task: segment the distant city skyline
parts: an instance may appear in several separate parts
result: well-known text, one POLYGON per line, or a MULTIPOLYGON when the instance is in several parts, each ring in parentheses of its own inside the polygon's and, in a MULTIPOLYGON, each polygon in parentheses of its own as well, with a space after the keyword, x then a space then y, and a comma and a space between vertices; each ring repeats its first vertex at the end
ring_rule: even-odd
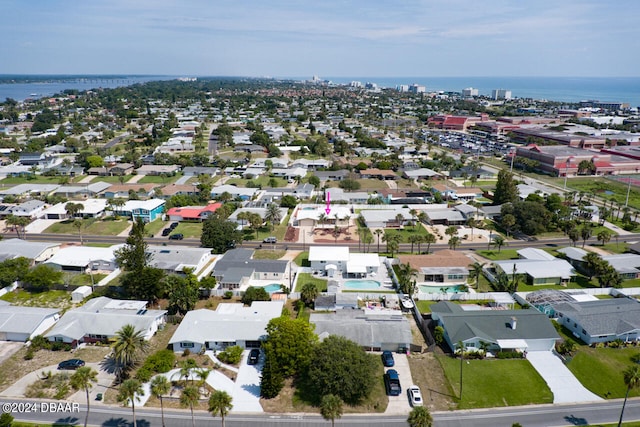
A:
POLYGON ((98 0, 88 1, 6 0, 3 4, 3 24, 0 29, 1 74, 131 74, 268 77, 316 76, 370 76, 374 77, 433 76, 586 76, 598 77, 639 76, 640 58, 634 54, 634 42, 640 38, 640 29, 635 21, 640 14, 640 1, 620 0, 614 3, 597 0, 490 0, 404 1, 376 0, 298 2, 290 0, 246 1, 208 0, 98 0))

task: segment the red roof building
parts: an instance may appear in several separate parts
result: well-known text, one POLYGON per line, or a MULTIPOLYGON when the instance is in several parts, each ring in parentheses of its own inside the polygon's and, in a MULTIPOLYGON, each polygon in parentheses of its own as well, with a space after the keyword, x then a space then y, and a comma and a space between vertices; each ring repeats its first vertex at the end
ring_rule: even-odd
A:
POLYGON ((194 221, 204 221, 219 208, 223 203, 212 203, 205 206, 198 206, 176 207, 172 208, 167 211, 167 215, 171 221, 183 221, 187 220, 194 221))

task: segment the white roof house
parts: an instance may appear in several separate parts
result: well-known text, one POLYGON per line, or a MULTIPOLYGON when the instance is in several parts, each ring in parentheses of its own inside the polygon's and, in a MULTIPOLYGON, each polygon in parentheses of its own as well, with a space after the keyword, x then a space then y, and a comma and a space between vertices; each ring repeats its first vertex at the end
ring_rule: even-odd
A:
POLYGON ((116 267, 115 251, 123 245, 114 245, 109 248, 81 246, 70 246, 62 248, 53 256, 44 263, 55 269, 66 271, 70 271, 83 272, 89 269, 93 270, 114 271, 116 267))
POLYGON ((260 341, 266 337, 266 325, 271 319, 281 316, 284 301, 254 301, 249 308, 240 303, 221 303, 215 310, 203 309, 191 311, 187 313, 168 343, 173 346, 173 350, 177 352, 189 349, 193 352, 199 352, 202 348, 213 349, 218 349, 233 345, 256 348, 260 346, 260 341))
POLYGON ((400 214, 403 218, 403 224, 413 219, 412 215, 409 213, 410 209, 406 208, 398 208, 396 209, 362 210, 360 214, 369 228, 384 228, 391 224, 396 225, 396 217, 400 214))
MULTIPOLYGON (((75 203, 81 204, 83 207, 76 216, 86 218, 94 218, 102 216, 106 210, 107 204, 107 199, 86 199, 75 203)), ((66 207, 67 202, 63 202, 52 206, 42 211, 39 215, 40 218, 47 219, 65 219, 69 217, 66 211, 66 207)))
POLYGON ((166 310, 146 310, 146 301, 122 300, 116 300, 106 297, 99 297, 90 300, 81 307, 67 311, 58 322, 45 336, 51 341, 58 341, 75 344, 86 342, 96 342, 107 341, 113 338, 122 327, 128 324, 133 325, 137 331, 142 331, 145 339, 149 340, 155 333, 160 325, 165 322, 166 310))
POLYGON ((326 214, 326 205, 316 206, 317 205, 307 206, 299 205, 292 217, 292 221, 294 226, 300 225, 300 221, 312 222, 310 221, 318 222, 320 218, 324 215, 327 221, 334 225, 337 218, 338 221, 343 219, 347 216, 355 219, 355 216, 348 207, 341 205, 332 205, 330 213, 326 214))
POLYGON ((226 192, 235 197, 239 197, 245 200, 252 198, 254 194, 258 191, 256 188, 249 188, 237 187, 233 185, 224 184, 219 186, 214 186, 211 191, 212 198, 216 198, 217 196, 221 195, 226 192))
POLYGON ((55 309, 31 307, 7 305, 0 305, 0 341, 14 341, 25 342, 34 336, 42 334, 54 324, 59 318, 59 310, 55 309))
POLYGON ((41 262, 51 257, 58 250, 59 246, 57 243, 51 243, 27 241, 21 239, 13 238, 0 241, 0 260, 16 258, 17 257, 23 257, 31 259, 35 262, 41 262))
POLYGON ((311 246, 309 252, 309 260, 312 271, 320 273, 328 272, 326 274, 332 277, 337 273, 339 275, 345 274, 358 277, 377 271, 380 265, 380 260, 378 254, 362 253, 350 253, 349 247, 343 246, 311 246))
POLYGON ((215 256, 211 254, 211 249, 207 248, 199 248, 183 246, 148 246, 147 253, 151 254, 150 266, 164 270, 169 273, 183 273, 186 268, 193 269, 193 274, 198 276, 202 271, 211 261, 215 259, 215 256))

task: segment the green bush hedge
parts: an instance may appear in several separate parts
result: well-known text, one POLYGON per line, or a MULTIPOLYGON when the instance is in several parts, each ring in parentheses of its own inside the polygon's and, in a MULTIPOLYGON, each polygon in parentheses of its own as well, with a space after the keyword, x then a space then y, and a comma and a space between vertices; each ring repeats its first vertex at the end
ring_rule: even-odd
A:
POLYGON ((217 355, 217 358, 224 363, 231 364, 238 364, 242 357, 243 348, 239 346, 232 346, 228 347, 217 355))

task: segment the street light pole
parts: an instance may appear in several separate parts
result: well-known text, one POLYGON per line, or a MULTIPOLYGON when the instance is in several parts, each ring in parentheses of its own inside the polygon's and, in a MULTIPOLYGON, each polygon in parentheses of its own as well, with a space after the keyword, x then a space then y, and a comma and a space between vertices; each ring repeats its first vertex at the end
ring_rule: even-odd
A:
MULTIPOLYGON (((630 193, 631 179, 633 178, 629 177, 628 178, 628 186, 626 196, 625 207, 628 207, 628 204, 630 193)), ((637 168, 636 171, 636 175, 638 171, 638 169, 637 168)))
POLYGON ((565 169, 564 185, 564 189, 566 192, 567 185, 568 169, 570 161, 569 157, 566 162, 565 169))

